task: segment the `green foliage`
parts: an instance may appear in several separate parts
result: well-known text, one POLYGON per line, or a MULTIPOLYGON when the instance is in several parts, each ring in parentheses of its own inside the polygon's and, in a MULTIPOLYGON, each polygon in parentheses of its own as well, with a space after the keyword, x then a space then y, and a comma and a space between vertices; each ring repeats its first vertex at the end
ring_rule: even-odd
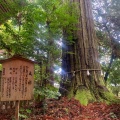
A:
POLYGON ((31 113, 32 111, 29 109, 20 108, 20 112, 19 115, 20 119, 27 119, 31 113))
POLYGON ((57 45, 53 42, 54 43, 53 45, 48 47, 48 45, 51 38, 54 41, 58 39, 58 40, 62 37, 62 33, 63 29, 67 27, 67 30, 69 27, 70 31, 74 28, 73 25, 73 24, 77 23, 77 17, 78 19, 77 10, 75 6, 76 5, 68 5, 68 3, 63 4, 61 0, 50 0, 52 1, 47 0, 41 1, 43 0, 39 0, 34 4, 29 4, 25 7, 19 12, 16 18, 13 18, 9 21, 4 24, 5 25, 0 26, 0 37, 1 49, 6 49, 12 54, 20 54, 30 56, 36 56, 35 54, 33 55, 34 51, 39 50, 43 55, 44 57, 45 52, 49 51, 56 55, 57 54, 58 54, 56 46, 57 45))
POLYGON ((41 100, 45 98, 53 98, 57 99, 60 95, 61 94, 57 91, 59 90, 52 86, 43 87, 41 86, 42 87, 38 86, 40 87, 35 87, 34 92, 35 99, 37 99, 40 95, 41 100))
POLYGON ((118 94, 120 91, 120 60, 119 59, 115 59, 110 69, 110 74, 109 75, 108 82, 107 82, 110 89, 114 94, 118 96, 118 94))
MULTIPOLYGON (((105 33, 103 32, 98 31, 97 34, 97 35, 99 39, 99 46, 100 44, 99 49, 100 54, 102 65, 102 69, 104 72, 105 75, 106 71, 108 71, 109 61, 110 63, 111 49, 112 49, 110 45, 110 41, 108 37, 107 38, 107 34, 103 34, 105 33)), ((109 70, 109 75, 107 80, 107 84, 108 88, 114 95, 118 96, 118 94, 120 91, 120 86, 119 88, 120 84, 120 78, 119 80, 120 76, 120 71, 119 73, 120 69, 119 71, 120 64, 120 60, 116 58, 113 60, 113 61, 112 65, 109 70)))
POLYGON ((119 96, 120 89, 120 85, 114 86, 110 85, 110 88, 113 94, 117 96, 119 96))
MULTIPOLYGON (((110 69, 109 70, 109 75, 107 81, 107 85, 109 90, 113 92, 114 94, 118 96, 118 94, 120 91, 120 59, 116 59, 118 58, 114 59, 114 60, 110 69)), ((108 69, 109 62, 108 64, 108 62, 104 63, 106 62, 102 63, 102 68, 104 72, 104 75, 108 69)), ((104 58, 105 60, 105 55, 104 58)))
POLYGON ((103 99, 104 102, 104 99, 106 103, 109 104, 116 103, 120 103, 120 100, 117 98, 115 96, 112 92, 107 92, 101 91, 100 94, 103 99))
MULTIPOLYGON (((34 76, 35 80, 35 84, 34 93, 34 98, 37 100, 43 100, 45 98, 58 98, 60 95, 59 91, 58 93, 58 88, 53 87, 55 86, 49 85, 47 84, 47 87, 46 85, 46 81, 47 83, 50 82, 48 80, 49 76, 50 75, 46 74, 45 70, 46 71, 45 67, 46 69, 46 64, 45 66, 43 63, 42 68, 38 65, 35 66, 35 78, 34 76), (41 72, 41 68, 42 70, 42 75, 41 72)), ((51 82, 53 82, 57 81, 58 82, 60 78, 58 78, 58 75, 54 75, 54 81, 51 82)))
POLYGON ((8 10, 7 12, 3 12, 1 7, 0 13, 1 17, 0 20, 0 24, 5 22, 8 18, 15 16, 16 13, 17 15, 18 11, 20 11, 25 4, 27 4, 27 1, 25 0, 20 0, 8 1, 10 0, 7 1, 1 0, 0 3, 3 7, 4 9, 5 7, 5 11, 8 10))
POLYGON ((106 32, 105 32, 98 30, 97 29, 96 34, 98 39, 99 47, 99 55, 101 60, 105 62, 106 64, 106 61, 104 60, 101 59, 103 59, 111 55, 111 48, 112 50, 111 46, 111 42, 106 32))
POLYGON ((0 63, 0 72, 2 69, 2 65, 0 63))
MULTIPOLYGON (((53 87, 47 86, 47 87, 43 84, 46 80, 50 80, 50 73, 46 72, 48 68, 49 69, 53 68, 54 64, 59 64, 61 63, 60 59, 61 55, 61 48, 62 47, 57 44, 62 41, 61 40, 63 36, 63 31, 67 29, 69 36, 69 41, 72 41, 72 30, 75 29, 75 25, 77 22, 79 15, 78 17, 77 5, 67 2, 68 1, 64 2, 61 0, 36 0, 36 2, 32 4, 28 4, 28 5, 22 8, 16 16, 16 17, 12 18, 0 26, 0 45, 1 43, 0 49, 6 49, 7 51, 10 55, 19 54, 26 56, 35 60, 39 62, 42 62, 42 74, 40 74, 40 69, 38 65, 35 69, 35 88, 34 92, 36 97, 41 96, 39 97, 56 98, 61 94, 58 93, 58 89, 56 89, 53 87)), ((53 77, 58 79, 54 74, 53 77)))
POLYGON ((92 95, 90 91, 86 89, 79 89, 81 90, 77 90, 75 97, 75 99, 79 100, 81 104, 86 105, 93 101, 95 101, 95 99, 92 95))
POLYGON ((28 117, 28 116, 24 114, 20 114, 19 112, 19 117, 23 119, 27 119, 28 117))
POLYGON ((109 79, 110 83, 115 85, 116 86, 118 84, 120 84, 120 59, 116 59, 113 63, 111 69, 110 76, 109 74, 109 79))
POLYGON ((111 112, 109 113, 111 118, 116 119, 117 119, 117 117, 115 113, 113 112, 111 112))

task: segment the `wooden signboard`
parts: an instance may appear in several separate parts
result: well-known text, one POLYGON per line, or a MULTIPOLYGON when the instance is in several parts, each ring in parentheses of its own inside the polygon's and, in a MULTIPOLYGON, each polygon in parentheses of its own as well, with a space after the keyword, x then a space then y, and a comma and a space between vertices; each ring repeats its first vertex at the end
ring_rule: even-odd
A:
POLYGON ((0 61, 2 64, 2 68, 1 85, 1 101, 9 101, 26 100, 31 100, 33 97, 33 92, 34 80, 33 75, 34 77, 34 62, 30 60, 17 56, 11 58, 6 60, 0 61))

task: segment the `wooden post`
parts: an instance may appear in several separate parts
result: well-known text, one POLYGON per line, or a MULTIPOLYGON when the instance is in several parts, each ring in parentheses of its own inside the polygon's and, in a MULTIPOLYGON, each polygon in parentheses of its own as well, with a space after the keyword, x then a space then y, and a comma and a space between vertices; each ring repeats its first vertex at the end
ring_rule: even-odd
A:
POLYGON ((19 109, 20 101, 16 101, 15 108, 15 120, 19 120, 19 109))

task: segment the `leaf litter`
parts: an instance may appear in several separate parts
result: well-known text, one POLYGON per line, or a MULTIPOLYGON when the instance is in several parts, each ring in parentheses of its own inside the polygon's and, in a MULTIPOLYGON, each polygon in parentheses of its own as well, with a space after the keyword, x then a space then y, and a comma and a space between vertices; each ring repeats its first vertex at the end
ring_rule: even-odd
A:
MULTIPOLYGON (((44 105, 42 102, 36 103, 34 103, 26 108, 24 109, 31 109, 32 112, 28 115, 28 118, 24 119, 20 119, 23 120, 120 120, 120 104, 114 104, 108 105, 104 103, 99 102, 91 103, 86 106, 81 105, 78 100, 73 99, 75 98, 69 99, 68 99, 65 97, 64 97, 59 100, 53 99, 46 99, 44 105)), ((12 120, 12 119, 14 115, 14 110, 9 110, 11 109, 4 111, 0 110, 0 120, 12 120)))

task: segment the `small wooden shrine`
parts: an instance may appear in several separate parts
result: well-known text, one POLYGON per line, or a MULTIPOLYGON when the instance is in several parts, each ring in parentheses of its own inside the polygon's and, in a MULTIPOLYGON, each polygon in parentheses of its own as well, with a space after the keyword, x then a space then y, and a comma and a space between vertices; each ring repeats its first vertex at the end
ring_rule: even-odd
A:
POLYGON ((31 100, 33 97, 34 78, 34 62, 28 59, 24 58, 20 56, 13 56, 13 57, 8 59, 2 60, 0 60, 0 63, 2 63, 2 67, 1 84, 1 101, 14 101, 27 100, 31 100))

